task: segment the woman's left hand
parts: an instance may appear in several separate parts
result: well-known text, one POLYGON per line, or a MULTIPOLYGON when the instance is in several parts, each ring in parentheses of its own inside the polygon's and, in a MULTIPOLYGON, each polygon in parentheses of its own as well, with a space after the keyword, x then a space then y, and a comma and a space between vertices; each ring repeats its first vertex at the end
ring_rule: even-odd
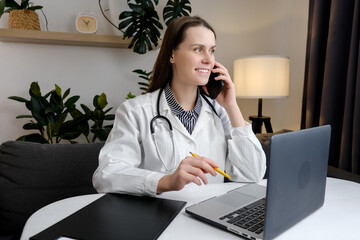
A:
POLYGON ((215 64, 216 68, 211 71, 214 73, 218 73, 221 75, 217 77, 216 76, 215 80, 223 80, 224 82, 224 87, 220 94, 216 97, 217 102, 221 105, 226 109, 228 109, 232 107, 237 106, 236 99, 235 87, 233 82, 232 81, 228 71, 223 65, 218 62, 215 62, 215 64))
POLYGON ((217 68, 213 69, 212 72, 221 74, 217 78, 216 76, 215 80, 223 80, 224 82, 224 87, 220 94, 217 96, 216 100, 227 112, 230 120, 233 127, 245 126, 247 124, 246 123, 238 106, 236 100, 236 96, 234 83, 232 81, 228 71, 223 65, 218 62, 215 62, 215 66, 217 66, 217 68))

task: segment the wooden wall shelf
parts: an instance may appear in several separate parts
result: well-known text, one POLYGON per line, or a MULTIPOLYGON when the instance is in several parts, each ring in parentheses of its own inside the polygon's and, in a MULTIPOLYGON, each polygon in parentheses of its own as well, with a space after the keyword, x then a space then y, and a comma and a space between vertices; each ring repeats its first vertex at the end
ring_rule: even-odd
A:
POLYGON ((123 40, 121 36, 109 35, 85 34, 76 33, 54 32, 28 30, 14 29, 0 28, 0 41, 4 42, 23 43, 45 44, 56 45, 82 46, 93 47, 120 48, 127 48, 131 40, 127 39, 123 40))

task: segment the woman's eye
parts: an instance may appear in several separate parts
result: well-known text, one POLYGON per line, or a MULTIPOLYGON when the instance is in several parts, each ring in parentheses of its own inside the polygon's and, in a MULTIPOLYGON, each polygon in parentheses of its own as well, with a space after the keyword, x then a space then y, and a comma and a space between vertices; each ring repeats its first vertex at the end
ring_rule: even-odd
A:
POLYGON ((199 53, 200 51, 201 53, 201 48, 195 48, 194 51, 199 53))
POLYGON ((215 53, 215 49, 211 49, 209 52, 209 53, 214 54, 215 53))

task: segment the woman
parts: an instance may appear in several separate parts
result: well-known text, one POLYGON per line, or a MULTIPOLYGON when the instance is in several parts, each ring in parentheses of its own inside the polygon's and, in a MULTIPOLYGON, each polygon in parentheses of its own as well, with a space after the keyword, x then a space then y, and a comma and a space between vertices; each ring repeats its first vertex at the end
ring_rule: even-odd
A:
POLYGON ((209 182, 224 182, 223 176, 215 172, 214 168, 224 169, 231 176, 234 181, 249 182, 256 182, 262 179, 265 172, 265 155, 259 142, 252 131, 251 125, 245 121, 237 105, 234 86, 226 68, 215 60, 215 33, 211 26, 201 18, 185 16, 174 20, 167 28, 160 51, 153 70, 153 78, 147 94, 126 101, 117 109, 114 126, 99 156, 99 166, 93 177, 93 183, 98 192, 108 192, 129 193, 139 195, 155 195, 167 191, 180 190, 186 185, 192 182, 198 185, 205 184, 209 182), (208 102, 200 95, 198 86, 204 86, 208 81, 210 72, 219 73, 215 80, 224 80, 225 86, 217 98, 208 102), (191 156, 189 151, 200 155, 196 157, 191 156), (170 132, 170 124, 173 128, 173 133, 170 132))

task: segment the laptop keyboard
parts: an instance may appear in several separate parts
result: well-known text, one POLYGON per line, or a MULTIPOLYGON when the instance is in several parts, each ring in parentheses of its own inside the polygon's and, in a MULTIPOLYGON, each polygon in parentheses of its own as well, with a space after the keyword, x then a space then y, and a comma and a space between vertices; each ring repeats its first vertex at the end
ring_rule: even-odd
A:
POLYGON ((263 233, 264 219, 266 203, 266 198, 263 198, 251 204, 230 213, 224 216, 220 217, 220 220, 225 220, 229 223, 233 224, 237 226, 248 230, 257 234, 263 233))

